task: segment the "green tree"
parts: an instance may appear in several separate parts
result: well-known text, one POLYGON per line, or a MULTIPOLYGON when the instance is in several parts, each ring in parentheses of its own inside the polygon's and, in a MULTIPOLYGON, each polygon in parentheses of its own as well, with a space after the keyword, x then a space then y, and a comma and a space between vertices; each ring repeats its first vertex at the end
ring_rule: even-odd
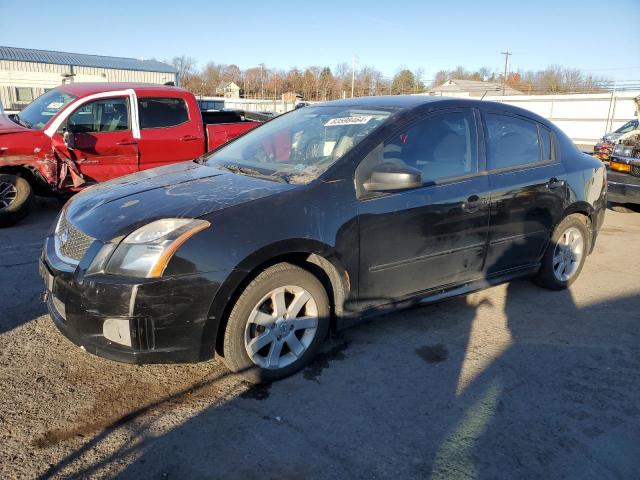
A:
POLYGON ((411 93, 415 93, 417 82, 414 73, 407 69, 403 69, 398 72, 394 77, 392 83, 392 93, 395 94, 411 93))

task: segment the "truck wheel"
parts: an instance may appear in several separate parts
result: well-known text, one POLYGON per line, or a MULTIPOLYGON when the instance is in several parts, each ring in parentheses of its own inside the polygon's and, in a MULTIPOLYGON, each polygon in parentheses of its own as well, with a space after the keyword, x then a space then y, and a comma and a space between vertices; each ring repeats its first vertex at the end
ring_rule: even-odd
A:
POLYGON ((223 361, 231 371, 239 373, 247 380, 253 383, 270 382, 290 375, 300 370, 312 360, 327 334, 330 322, 330 304, 325 288, 313 274, 297 266, 286 263, 280 263, 266 269, 249 284, 238 298, 230 314, 225 332, 223 348, 223 361))
POLYGON ((8 174, 0 174, 0 227, 4 227, 12 225, 27 215, 30 211, 33 199, 33 191, 29 182, 23 178, 19 176, 8 174))
POLYGON ((555 229, 543 258, 541 268, 533 280, 540 286, 553 290, 560 290, 568 288, 578 277, 583 267, 589 248, 589 233, 583 216, 574 214, 565 218, 555 229))

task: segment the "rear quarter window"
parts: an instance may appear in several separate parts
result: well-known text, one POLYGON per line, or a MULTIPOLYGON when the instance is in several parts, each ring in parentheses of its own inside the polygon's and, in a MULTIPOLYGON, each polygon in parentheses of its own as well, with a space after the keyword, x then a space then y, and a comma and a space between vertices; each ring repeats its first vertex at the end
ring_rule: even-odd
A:
POLYGON ((141 129, 160 128, 164 128, 173 127, 187 122, 189 119, 186 103, 182 98, 140 98, 138 101, 138 106, 141 129))
POLYGON ((553 138, 550 131, 546 128, 540 125, 539 124, 539 129, 540 137, 542 152, 542 161, 550 161, 555 159, 553 143, 553 138))

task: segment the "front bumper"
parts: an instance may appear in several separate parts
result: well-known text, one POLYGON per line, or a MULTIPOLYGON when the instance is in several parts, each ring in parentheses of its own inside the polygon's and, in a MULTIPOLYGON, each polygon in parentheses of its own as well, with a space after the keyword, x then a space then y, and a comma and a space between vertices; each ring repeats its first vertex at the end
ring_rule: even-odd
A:
MULTIPOLYGON (((207 274, 193 274, 157 279, 136 279, 98 274, 83 277, 82 263, 75 269, 57 258, 51 236, 46 240, 40 263, 40 272, 45 282, 45 295, 50 316, 56 326, 69 340, 93 354, 113 360, 128 363, 168 363, 195 362, 209 359, 213 354, 213 347, 203 344, 203 335, 209 319, 209 309, 219 284, 207 274), (126 344, 111 340, 105 336, 105 321, 128 326, 128 338, 124 340, 126 344)), ((95 251, 93 245, 88 254, 95 251)))
POLYGON ((636 177, 629 173, 618 172, 609 170, 607 173, 608 188, 607 199, 612 202, 617 203, 629 203, 640 204, 640 177, 636 177))

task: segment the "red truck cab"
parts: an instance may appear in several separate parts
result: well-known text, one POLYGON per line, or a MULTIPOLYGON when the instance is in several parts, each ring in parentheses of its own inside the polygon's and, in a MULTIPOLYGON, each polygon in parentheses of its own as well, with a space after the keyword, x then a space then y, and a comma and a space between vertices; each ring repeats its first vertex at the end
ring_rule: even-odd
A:
POLYGON ((67 195, 93 184, 146 169, 196 158, 256 126, 260 122, 250 121, 240 112, 206 112, 204 121, 194 94, 180 88, 147 84, 107 83, 79 83, 62 85, 45 93, 15 116, 0 115, 0 226, 10 225, 27 214, 34 194, 67 195))

